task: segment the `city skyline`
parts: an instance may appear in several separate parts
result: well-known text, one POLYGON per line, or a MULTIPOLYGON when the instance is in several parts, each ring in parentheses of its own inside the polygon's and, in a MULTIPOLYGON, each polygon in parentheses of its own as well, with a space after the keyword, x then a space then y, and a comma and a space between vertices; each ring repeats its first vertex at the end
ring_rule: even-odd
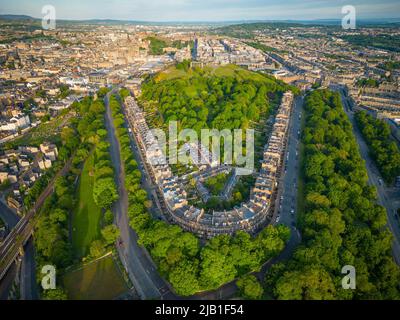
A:
POLYGON ((76 0, 68 1, 54 0, 50 2, 43 0, 31 1, 18 0, 11 2, 0 1, 0 14, 28 15, 37 18, 42 16, 41 10, 44 5, 53 5, 56 9, 57 19, 74 20, 105 19, 136 21, 167 22, 171 21, 194 22, 208 22, 267 20, 309 20, 342 19, 341 8, 346 5, 352 5, 356 8, 358 19, 370 20, 375 19, 399 19, 400 3, 395 0, 386 0, 379 3, 374 3, 370 0, 356 0, 351 3, 340 0, 333 1, 315 0, 302 1, 296 0, 290 0, 283 4, 275 0, 257 0, 245 1, 241 0, 229 1, 225 0, 209 1, 186 1, 180 0, 156 1, 146 1, 140 0, 130 1, 126 0, 98 1, 88 0, 83 3, 76 0))

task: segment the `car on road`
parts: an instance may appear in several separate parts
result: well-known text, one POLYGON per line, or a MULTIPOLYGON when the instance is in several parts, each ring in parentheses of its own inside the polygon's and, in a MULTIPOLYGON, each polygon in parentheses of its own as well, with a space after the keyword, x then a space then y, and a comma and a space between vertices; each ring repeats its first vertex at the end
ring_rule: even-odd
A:
POLYGON ((280 219, 280 215, 278 215, 275 222, 278 223, 279 223, 280 219))
POLYGON ((295 212, 296 211, 292 208, 290 212, 293 216, 295 212))
POLYGON ((383 185, 383 181, 380 177, 378 181, 380 185, 383 185))

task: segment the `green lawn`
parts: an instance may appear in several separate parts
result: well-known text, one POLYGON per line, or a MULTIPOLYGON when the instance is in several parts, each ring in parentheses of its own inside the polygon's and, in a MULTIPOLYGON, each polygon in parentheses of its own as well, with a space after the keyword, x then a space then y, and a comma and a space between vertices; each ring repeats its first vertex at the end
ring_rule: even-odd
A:
POLYGON ((69 299, 74 300, 109 300, 117 297, 124 293, 129 289, 116 263, 111 255, 108 256, 90 263, 77 270, 71 271, 64 276, 63 280, 69 299))
MULTIPOLYGON (((223 66, 214 67, 212 66, 207 66, 202 69, 204 73, 203 76, 206 77, 214 76, 221 77, 237 77, 243 80, 266 81, 265 77, 257 73, 251 72, 235 65, 225 65, 223 66)), ((155 77, 155 81, 158 82, 170 80, 177 79, 177 78, 185 80, 198 75, 191 69, 184 71, 173 66, 159 73, 155 77)))
POLYGON ((176 69, 175 67, 171 67, 166 70, 160 73, 155 76, 155 81, 157 82, 175 79, 178 78, 185 78, 189 76, 187 75, 192 73, 190 69, 187 73, 183 70, 176 69))
POLYGON ((93 154, 88 157, 85 163, 81 176, 78 191, 78 197, 79 201, 72 217, 72 245, 75 257, 81 258, 86 255, 92 241, 100 237, 101 210, 94 202, 92 194, 94 179, 91 175, 94 162, 93 154))

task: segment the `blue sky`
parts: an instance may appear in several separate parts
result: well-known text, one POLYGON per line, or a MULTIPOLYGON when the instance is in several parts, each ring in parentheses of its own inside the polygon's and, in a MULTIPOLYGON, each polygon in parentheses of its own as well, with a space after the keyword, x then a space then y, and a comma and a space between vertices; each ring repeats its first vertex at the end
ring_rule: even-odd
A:
POLYGON ((400 0, 0 0, 0 14, 24 14, 36 17, 41 17, 41 9, 43 5, 50 4, 56 8, 57 18, 62 19, 112 19, 158 21, 211 21, 289 19, 304 20, 310 20, 336 18, 341 18, 341 8, 345 5, 351 5, 356 6, 358 19, 385 18, 400 18, 400 0))

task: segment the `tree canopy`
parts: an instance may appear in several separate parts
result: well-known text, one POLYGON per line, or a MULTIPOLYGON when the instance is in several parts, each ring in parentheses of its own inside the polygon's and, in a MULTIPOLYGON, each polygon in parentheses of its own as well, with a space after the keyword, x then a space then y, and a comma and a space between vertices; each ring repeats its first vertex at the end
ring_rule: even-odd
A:
POLYGON ((130 221, 130 225, 138 235, 140 244, 146 247, 157 265, 160 272, 168 280, 179 295, 188 296, 202 290, 216 289, 225 283, 245 274, 259 269, 263 263, 280 252, 284 247, 289 238, 289 230, 286 226, 267 227, 255 238, 244 232, 237 232, 235 236, 221 235, 214 238, 201 247, 198 239, 192 233, 184 232, 178 225, 171 225, 163 221, 153 219, 147 211, 146 201, 148 201, 146 191, 140 187, 140 173, 130 147, 130 140, 124 138, 129 136, 123 122, 116 122, 115 119, 123 119, 121 108, 117 97, 111 96, 110 103, 114 120, 117 125, 117 133, 121 146, 121 152, 124 163, 126 175, 125 180, 125 186, 128 192, 129 202, 128 214, 130 221))
POLYGON ((355 116, 356 122, 362 133, 362 134, 368 145, 370 153, 378 167, 384 179, 390 184, 396 177, 400 175, 400 151, 395 141, 391 137, 391 133, 390 126, 383 120, 377 119, 363 111, 358 111, 355 116))
POLYGON ((304 159, 302 159, 302 172, 305 184, 304 211, 299 220, 302 236, 302 243, 295 252, 293 258, 284 266, 278 266, 269 272, 266 279, 267 287, 272 287, 269 294, 279 299, 399 299, 400 272, 391 255, 391 246, 392 236, 385 226, 387 222, 385 209, 376 204, 376 191, 368 185, 368 178, 363 161, 358 151, 358 146, 352 132, 352 126, 343 109, 339 94, 326 90, 316 90, 306 96, 305 107, 306 115, 305 126, 302 133, 302 141, 304 145, 304 159), (357 290, 344 290, 341 285, 341 268, 346 265, 353 265, 357 271, 356 281, 357 290))
POLYGON ((248 129, 251 121, 257 122, 270 111, 271 100, 281 93, 289 88, 287 85, 269 76, 258 73, 251 72, 235 66, 231 65, 217 68, 194 68, 182 69, 178 67, 170 69, 154 77, 150 78, 143 84, 141 100, 144 105, 156 104, 162 125, 176 119, 180 128, 189 128, 200 132, 201 129, 248 129))

